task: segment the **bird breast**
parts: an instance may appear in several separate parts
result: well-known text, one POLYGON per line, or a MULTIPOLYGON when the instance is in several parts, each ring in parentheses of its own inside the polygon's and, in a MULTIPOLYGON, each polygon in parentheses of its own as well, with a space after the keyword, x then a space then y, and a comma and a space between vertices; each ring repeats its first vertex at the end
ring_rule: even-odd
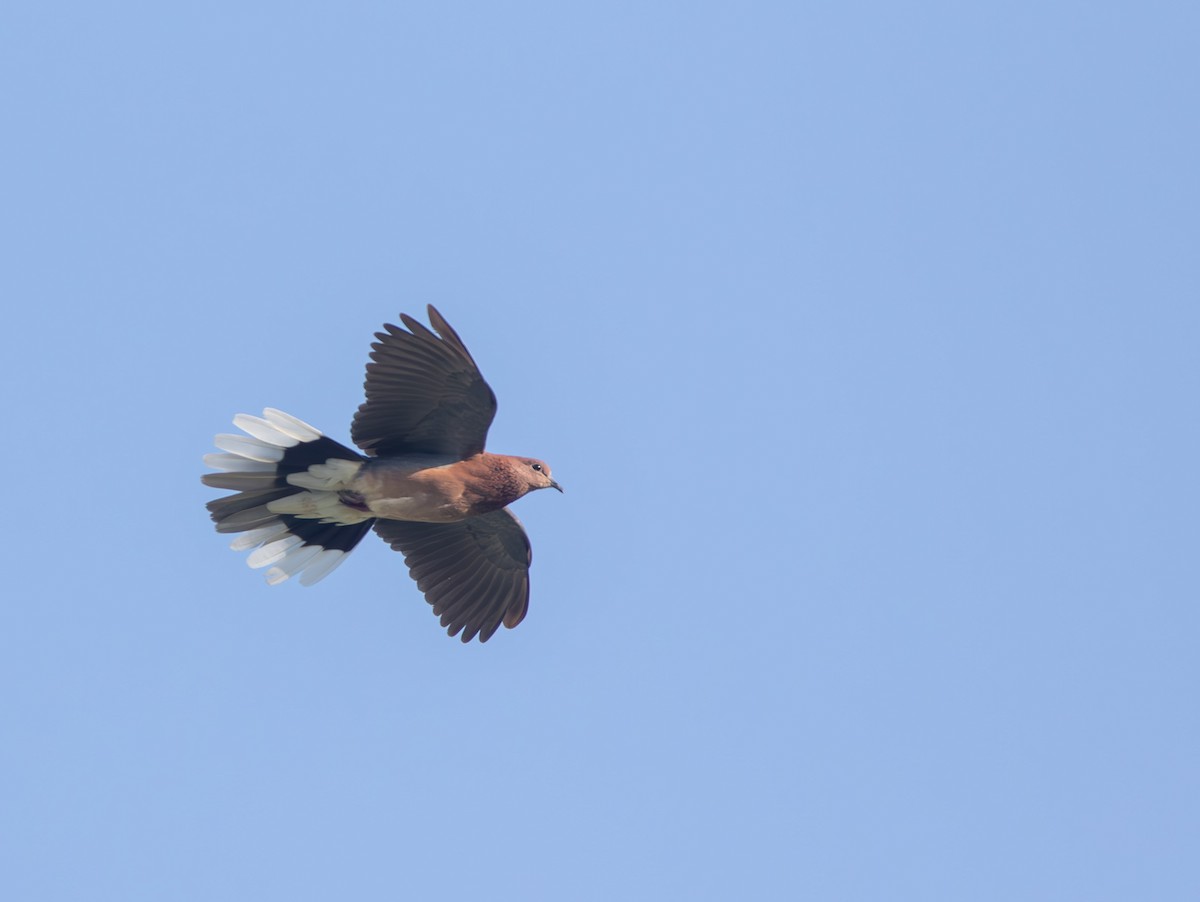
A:
POLYGON ((468 518, 502 508, 524 494, 513 475, 496 461, 486 459, 492 455, 481 455, 467 460, 447 462, 439 458, 413 457, 368 461, 350 487, 362 500, 363 505, 375 516, 387 519, 429 522, 449 522, 468 518))

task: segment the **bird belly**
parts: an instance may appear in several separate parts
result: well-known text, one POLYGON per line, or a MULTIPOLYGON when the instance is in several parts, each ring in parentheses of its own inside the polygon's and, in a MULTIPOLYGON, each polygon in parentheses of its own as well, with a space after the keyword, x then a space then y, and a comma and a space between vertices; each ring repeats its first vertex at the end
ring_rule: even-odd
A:
POLYGON ((428 493, 419 492, 412 495, 382 498, 368 501, 367 506, 374 516, 386 519, 426 522, 449 522, 462 519, 468 514, 453 499, 428 493))
POLYGON ((362 502, 364 508, 374 516, 386 519, 423 522, 449 522, 462 519, 471 513, 465 501, 462 482, 452 477, 452 462, 434 456, 412 456, 401 460, 381 460, 369 462, 349 487, 362 502))

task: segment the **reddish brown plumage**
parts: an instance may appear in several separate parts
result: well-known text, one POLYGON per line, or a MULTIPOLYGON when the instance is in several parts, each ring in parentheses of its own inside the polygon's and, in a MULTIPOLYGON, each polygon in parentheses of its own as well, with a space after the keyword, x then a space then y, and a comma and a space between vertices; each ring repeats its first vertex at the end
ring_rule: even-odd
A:
POLYGON ((361 499, 367 510, 382 518, 422 522, 450 522, 476 516, 503 508, 533 490, 558 486, 551 477, 548 464, 534 459, 482 452, 464 460, 447 462, 426 456, 408 456, 368 461, 347 489, 361 499))

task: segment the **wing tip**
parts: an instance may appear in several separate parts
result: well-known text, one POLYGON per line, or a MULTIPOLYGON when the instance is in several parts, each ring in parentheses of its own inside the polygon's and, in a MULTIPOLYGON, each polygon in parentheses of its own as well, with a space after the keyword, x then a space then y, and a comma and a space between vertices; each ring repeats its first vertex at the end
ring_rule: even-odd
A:
POLYGON ((522 600, 518 604, 511 606, 505 611, 503 619, 503 625, 508 629, 513 629, 522 622, 528 612, 529 604, 529 589, 527 580, 525 594, 522 600))
POLYGON ((465 344, 454 328, 450 325, 442 314, 431 304, 427 304, 427 314, 433 328, 443 341, 452 347, 474 365, 474 361, 465 344))

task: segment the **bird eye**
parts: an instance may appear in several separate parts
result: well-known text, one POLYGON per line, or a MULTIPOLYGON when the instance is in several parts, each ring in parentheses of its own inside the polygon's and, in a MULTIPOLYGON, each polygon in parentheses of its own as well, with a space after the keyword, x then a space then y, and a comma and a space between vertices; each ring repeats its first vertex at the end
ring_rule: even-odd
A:
POLYGON ((543 468, 541 464, 536 463, 532 464, 532 469, 538 472, 542 472, 543 468))

